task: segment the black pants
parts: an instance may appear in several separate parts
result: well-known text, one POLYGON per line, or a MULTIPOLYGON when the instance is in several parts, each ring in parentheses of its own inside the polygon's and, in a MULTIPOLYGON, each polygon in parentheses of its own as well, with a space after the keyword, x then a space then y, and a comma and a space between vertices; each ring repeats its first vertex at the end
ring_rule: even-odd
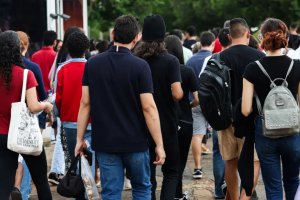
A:
MULTIPOLYGON (((164 165, 162 166, 163 178, 160 200, 173 200, 175 197, 176 190, 178 178, 179 163, 180 161, 179 155, 178 138, 177 133, 173 133, 163 132, 163 137, 164 147, 166 155, 166 159, 164 165)), ((150 163, 151 173, 152 195, 152 200, 156 199, 155 195, 155 191, 157 186, 156 177, 156 165, 152 164, 155 160, 156 155, 155 154, 155 145, 153 141, 151 141, 150 148, 150 163)))
POLYGON ((179 171, 177 188, 176 191, 176 198, 182 198, 183 191, 182 190, 182 182, 183 174, 187 161, 189 150, 191 143, 193 132, 193 125, 191 124, 186 123, 182 122, 179 122, 180 129, 178 132, 179 153, 180 159, 179 171))
MULTIPOLYGON (((12 189, 14 185, 15 179, 16 170, 18 165, 18 153, 16 153, 7 149, 7 135, 0 135, 0 194, 0 200, 8 200, 12 189)), ((50 189, 47 178, 47 164, 46 157, 44 149, 43 152, 38 156, 22 155, 28 167, 34 183, 36 187, 38 195, 38 200, 52 200, 52 197, 50 189)))

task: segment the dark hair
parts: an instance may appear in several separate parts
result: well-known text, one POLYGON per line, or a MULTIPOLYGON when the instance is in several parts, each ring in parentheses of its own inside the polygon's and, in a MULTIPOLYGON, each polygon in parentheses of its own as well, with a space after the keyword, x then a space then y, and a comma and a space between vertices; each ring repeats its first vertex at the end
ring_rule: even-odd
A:
POLYGON ((57 36, 56 32, 52 31, 45 31, 43 37, 43 41, 45 46, 49 46, 54 44, 57 38, 57 36))
POLYGON ((85 35, 84 33, 80 32, 73 32, 69 37, 67 43, 67 48, 69 53, 72 58, 78 58, 82 57, 87 49, 89 49, 89 45, 90 41, 89 40, 85 35))
POLYGON ((96 43, 94 39, 90 39, 89 42, 89 47, 90 49, 88 50, 92 51, 96 50, 96 43))
POLYGON ((290 28, 293 29, 297 29, 298 28, 298 24, 296 22, 292 22, 290 25, 290 28))
POLYGON ((62 40, 58 39, 56 39, 56 44, 53 49, 55 49, 53 50, 57 52, 58 51, 58 47, 60 42, 64 42, 62 40))
POLYGON ((175 29, 171 31, 170 31, 169 35, 173 35, 177 36, 180 40, 181 41, 183 37, 183 32, 179 29, 175 29))
POLYGON ((98 51, 98 53, 101 53, 106 51, 109 47, 109 42, 106 40, 102 40, 104 41, 99 41, 96 46, 96 48, 98 51))
POLYGON ((259 49, 259 43, 256 38, 252 35, 250 36, 249 45, 247 46, 254 48, 255 49, 259 49))
POLYGON ((231 42, 228 36, 229 34, 229 28, 225 28, 221 29, 218 36, 220 43, 222 47, 227 47, 232 44, 231 43, 231 42))
POLYGON ((0 34, 0 76, 4 83, 6 88, 8 89, 10 85, 12 74, 12 66, 15 65, 22 67, 24 67, 24 65, 22 61, 22 58, 20 48, 20 41, 17 33, 13 31, 6 31, 1 33, 0 34))
POLYGON ((221 29, 220 27, 215 27, 211 29, 211 32, 214 34, 215 38, 219 36, 218 35, 221 29))
POLYGON ((232 38, 239 38, 243 37, 246 32, 249 31, 249 27, 246 21, 242 18, 233 18, 235 19, 231 19, 229 23, 229 27, 230 35, 232 38))
POLYGON ((186 32, 191 36, 195 36, 197 33, 196 27, 192 25, 192 26, 187 27, 186 32))
POLYGON ((262 43, 261 46, 264 50, 268 51, 269 50, 273 51, 282 48, 286 48, 288 43, 287 32, 288 34, 288 29, 285 23, 282 21, 278 19, 274 18, 267 18, 263 23, 261 27, 261 33, 263 37, 262 43))
POLYGON ((114 41, 123 44, 128 44, 132 42, 139 32, 140 30, 140 26, 138 22, 135 17, 127 15, 122 15, 115 20, 114 33, 114 41))
POLYGON ((62 46, 58 53, 57 57, 56 66, 57 66, 61 63, 66 61, 68 53, 67 46, 67 41, 70 35, 75 32, 81 32, 81 29, 78 27, 75 26, 68 28, 65 33, 64 35, 63 42, 62 46))
POLYGON ((148 60, 146 59, 150 58, 154 56, 157 56, 163 53, 164 52, 166 52, 165 46, 163 41, 151 41, 153 42, 140 41, 137 45, 135 49, 134 50, 134 54, 139 57, 148 60))
POLYGON ((184 64, 183 50, 181 41, 180 40, 177 36, 173 35, 169 35, 164 39, 165 43, 165 46, 168 52, 178 58, 180 64, 184 64))
POLYGON ((209 31, 205 31, 201 33, 200 36, 200 42, 202 47, 206 47, 211 45, 215 40, 215 37, 213 33, 209 31))

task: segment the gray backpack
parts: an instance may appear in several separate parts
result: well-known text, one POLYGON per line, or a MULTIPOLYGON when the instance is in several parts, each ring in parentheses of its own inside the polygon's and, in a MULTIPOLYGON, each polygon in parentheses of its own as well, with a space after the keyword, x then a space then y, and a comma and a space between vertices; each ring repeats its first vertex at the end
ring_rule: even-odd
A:
POLYGON ((256 94, 255 96, 258 110, 263 119, 263 133, 265 137, 272 138, 276 138, 285 137, 293 135, 298 134, 300 129, 299 122, 299 107, 294 97, 288 88, 287 78, 291 71, 293 67, 294 61, 292 60, 286 75, 284 79, 282 78, 277 78, 272 80, 262 65, 259 61, 255 61, 263 73, 268 77, 271 82, 270 88, 271 89, 266 98, 264 105, 262 110, 261 104, 256 94), (284 82, 280 85, 276 85, 275 82, 278 80, 282 80, 284 82))

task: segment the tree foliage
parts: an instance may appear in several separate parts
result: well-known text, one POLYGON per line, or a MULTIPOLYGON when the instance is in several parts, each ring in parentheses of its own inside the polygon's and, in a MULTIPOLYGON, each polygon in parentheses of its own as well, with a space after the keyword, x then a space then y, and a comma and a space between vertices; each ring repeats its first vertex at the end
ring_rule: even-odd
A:
POLYGON ((155 13, 162 15, 166 22, 168 31, 174 28, 186 29, 185 28, 190 25, 195 25, 198 29, 198 31, 206 30, 218 26, 222 27, 225 20, 237 17, 242 17, 246 19, 250 26, 258 26, 262 21, 268 17, 273 17, 280 18, 288 24, 295 21, 299 21, 300 17, 300 5, 299 0, 196 0, 146 0, 89 0, 89 21, 92 34, 100 30, 105 31, 112 26, 115 18, 123 14, 130 14, 135 16, 142 22, 144 17, 150 14, 155 13))

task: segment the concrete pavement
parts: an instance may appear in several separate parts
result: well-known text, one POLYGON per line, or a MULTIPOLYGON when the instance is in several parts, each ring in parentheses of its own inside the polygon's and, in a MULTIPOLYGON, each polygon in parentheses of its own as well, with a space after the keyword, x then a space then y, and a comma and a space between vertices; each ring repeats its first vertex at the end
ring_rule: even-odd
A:
MULTIPOLYGON (((186 168, 184 174, 183 186, 184 190, 188 192, 191 200, 210 200, 214 199, 214 182, 212 166, 212 154, 202 156, 202 166, 204 174, 202 179, 198 180, 194 180, 192 177, 193 170, 194 168, 193 159, 191 151, 190 152, 186 168)), ((260 200, 265 200, 264 188, 263 183, 260 176, 260 178, 256 189, 260 200)), ((160 192, 162 179, 162 175, 160 167, 157 167, 157 179, 158 185, 156 194, 158 200, 159 198, 160 192)), ((51 159, 54 146, 53 144, 49 147, 45 147, 47 153, 48 163, 48 170, 50 169, 51 159)), ((63 200, 68 199, 63 197, 56 193, 56 186, 51 186, 51 190, 53 195, 53 200, 63 200)), ((132 199, 131 191, 123 191, 123 199, 126 200, 132 199)), ((30 200, 37 200, 36 192, 33 185, 33 192, 31 196, 30 200)), ((211 149, 212 146, 211 141, 209 138, 207 146, 211 149)))

